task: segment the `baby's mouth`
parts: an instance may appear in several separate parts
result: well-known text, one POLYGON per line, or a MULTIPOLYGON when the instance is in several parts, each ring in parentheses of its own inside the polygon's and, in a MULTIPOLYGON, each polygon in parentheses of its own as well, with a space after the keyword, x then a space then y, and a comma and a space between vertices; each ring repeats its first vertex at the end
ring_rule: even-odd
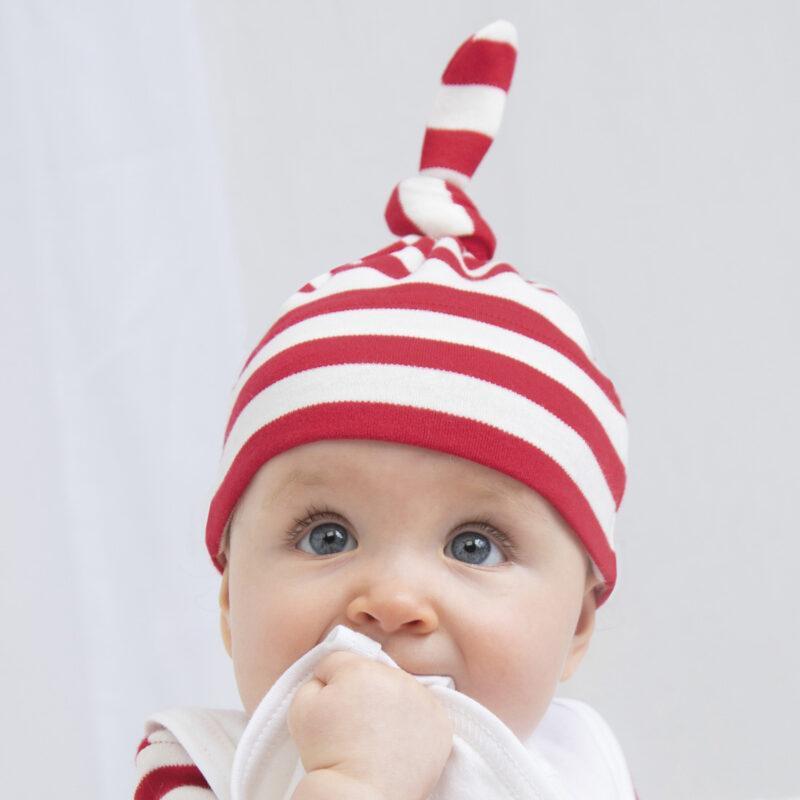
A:
MULTIPOLYGON (((374 641, 379 644, 379 649, 383 649, 384 654, 390 658, 397 667, 419 679, 425 685, 439 685, 448 688, 456 689, 456 682, 453 676, 444 674, 420 673, 406 669, 383 648, 383 644, 376 639, 374 641)), ((346 641, 355 635, 364 637, 371 638, 365 634, 361 634, 342 624, 338 624, 324 635, 318 645, 323 641, 332 641, 335 639, 344 637, 346 641)))
POLYGON ((393 658, 398 667, 409 674, 414 676, 419 679, 426 685, 432 684, 448 686, 448 688, 455 688, 456 682, 453 676, 444 673, 416 672, 403 666, 403 663, 393 658))

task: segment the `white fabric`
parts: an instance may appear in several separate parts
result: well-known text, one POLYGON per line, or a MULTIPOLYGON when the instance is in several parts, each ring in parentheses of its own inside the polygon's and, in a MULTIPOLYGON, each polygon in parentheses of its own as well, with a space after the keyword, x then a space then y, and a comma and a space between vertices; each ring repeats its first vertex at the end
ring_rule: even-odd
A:
MULTIPOLYGON (((457 691, 450 676, 414 676, 436 693, 454 725, 454 748, 430 800, 633 800, 634 792, 626 762, 616 738, 600 716, 583 701, 555 697, 542 720, 528 740, 523 743, 498 717, 468 696, 457 691)), ((163 727, 171 731, 206 778, 218 800, 288 800, 305 773, 285 720, 295 691, 310 678, 315 664, 331 651, 348 650, 399 668, 375 641, 340 624, 324 640, 291 665, 265 695, 249 720, 243 711, 193 708, 175 708, 152 715, 144 727, 147 736, 163 727)))

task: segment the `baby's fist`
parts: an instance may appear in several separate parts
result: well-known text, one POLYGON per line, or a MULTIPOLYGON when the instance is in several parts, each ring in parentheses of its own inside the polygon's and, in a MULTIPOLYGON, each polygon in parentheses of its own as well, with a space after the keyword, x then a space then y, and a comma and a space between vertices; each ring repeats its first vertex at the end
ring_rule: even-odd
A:
POLYGON ((318 662, 311 680, 298 688, 290 706, 287 721, 290 733, 299 750, 304 769, 309 773, 315 770, 331 769, 372 789, 387 800, 421 800, 429 795, 437 783, 452 749, 453 727, 444 708, 432 691, 404 671, 347 651, 338 651, 329 654, 318 662))

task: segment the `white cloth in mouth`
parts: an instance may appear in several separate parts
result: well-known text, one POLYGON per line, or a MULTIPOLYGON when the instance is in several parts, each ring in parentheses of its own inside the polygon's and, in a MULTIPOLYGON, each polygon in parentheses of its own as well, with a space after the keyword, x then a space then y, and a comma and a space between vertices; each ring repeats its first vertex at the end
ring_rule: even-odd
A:
MULTIPOLYGON (((635 800, 634 790, 622 751, 611 730, 595 710, 581 701, 555 697, 533 734, 523 742, 492 712, 468 696, 457 691, 451 675, 413 675, 437 695, 454 725, 453 749, 442 774, 429 800, 564 800, 635 800)), ((147 735, 163 727, 170 731, 203 774, 218 800, 289 800, 305 772, 296 746, 289 733, 286 719, 294 692, 311 678, 315 664, 330 652, 347 650, 400 669, 376 641, 341 624, 330 631, 326 638, 291 665, 267 692, 249 719, 243 711, 222 709, 176 708, 152 715, 145 725, 147 735)))

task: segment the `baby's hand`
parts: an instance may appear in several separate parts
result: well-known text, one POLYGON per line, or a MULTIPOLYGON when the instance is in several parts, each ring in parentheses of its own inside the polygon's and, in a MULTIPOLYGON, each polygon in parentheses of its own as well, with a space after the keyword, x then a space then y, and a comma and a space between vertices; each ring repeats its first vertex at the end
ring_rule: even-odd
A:
POLYGON ((445 710, 433 692, 405 671, 369 659, 348 651, 338 651, 329 654, 319 661, 309 682, 299 687, 292 701, 287 720, 290 733, 298 748, 306 773, 322 769, 332 769, 368 788, 387 800, 417 800, 428 797, 438 781, 452 749, 453 728, 445 710))

